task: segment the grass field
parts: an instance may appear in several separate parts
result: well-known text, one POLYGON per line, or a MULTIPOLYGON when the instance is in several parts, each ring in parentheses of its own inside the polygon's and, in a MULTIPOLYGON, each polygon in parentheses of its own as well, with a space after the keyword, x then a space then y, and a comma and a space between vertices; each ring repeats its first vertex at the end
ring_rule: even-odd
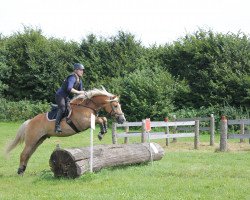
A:
MULTIPOLYGON (((217 135, 216 139, 216 143, 215 147, 208 146, 209 137, 206 135, 201 135, 201 145, 199 150, 193 150, 193 142, 189 139, 184 139, 180 140, 176 143, 171 143, 169 147, 164 147, 164 140, 157 141, 165 148, 165 155, 162 160, 154 162, 153 165, 149 164, 144 164, 131 166, 108 168, 92 174, 88 173, 77 179, 55 179, 49 167, 49 157, 58 142, 62 148, 71 147, 81 147, 89 145, 89 130, 80 134, 66 138, 51 138, 45 141, 38 149, 30 159, 25 175, 21 177, 16 174, 19 163, 19 155, 22 149, 22 145, 13 150, 11 157, 7 159, 1 153, 0 162, 0 200, 15 199, 21 200, 24 199, 60 199, 109 200, 146 200, 181 199, 185 200, 190 199, 212 199, 210 200, 229 199, 250 199, 250 146, 247 142, 241 144, 234 140, 229 143, 230 151, 225 153, 216 152, 219 139, 217 135)), ((14 137, 18 128, 20 123, 2 123, 0 125, 0 144, 3 150, 7 142, 14 137)), ((94 144, 111 144, 111 132, 107 134, 103 142, 98 142, 96 130, 94 144)))

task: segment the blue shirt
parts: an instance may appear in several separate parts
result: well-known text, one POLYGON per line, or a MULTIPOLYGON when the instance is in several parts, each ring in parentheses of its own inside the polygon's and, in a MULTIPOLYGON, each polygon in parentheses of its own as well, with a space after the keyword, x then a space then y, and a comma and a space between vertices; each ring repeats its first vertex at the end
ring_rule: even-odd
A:
POLYGON ((64 97, 68 97, 70 96, 70 92, 72 89, 73 88, 79 91, 81 91, 83 88, 82 81, 80 78, 79 82, 79 86, 76 88, 74 87, 77 82, 76 77, 74 74, 72 74, 68 76, 65 80, 61 87, 57 90, 56 95, 59 95, 64 97))

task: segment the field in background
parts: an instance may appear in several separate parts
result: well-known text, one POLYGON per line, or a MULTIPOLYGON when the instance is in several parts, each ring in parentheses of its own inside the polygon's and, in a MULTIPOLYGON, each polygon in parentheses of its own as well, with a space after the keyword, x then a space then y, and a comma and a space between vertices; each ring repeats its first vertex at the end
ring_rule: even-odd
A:
MULTIPOLYGON (((51 138, 47 140, 39 147, 30 160, 24 177, 19 177, 16 173, 19 163, 19 155, 22 149, 22 145, 13 150, 9 159, 6 159, 2 153, 0 157, 0 200, 11 199, 83 199, 108 200, 137 199, 199 199, 250 199, 250 170, 249 166, 250 156, 250 146, 247 142, 239 144, 237 140, 230 140, 229 145, 230 151, 225 153, 216 152, 219 140, 218 134, 216 137, 216 143, 215 147, 208 146, 209 142, 209 135, 201 135, 201 144, 199 150, 193 150, 193 142, 191 138, 187 139, 181 139, 176 143, 171 143, 169 147, 164 147, 164 140, 153 141, 158 142, 165 148, 165 155, 162 160, 149 164, 143 164, 131 166, 109 168, 93 174, 86 174, 75 180, 65 179, 55 179, 49 167, 49 158, 56 144, 60 143, 62 148, 73 147, 81 147, 89 145, 89 130, 80 134, 71 137, 63 138, 51 138)), ((13 138, 15 135, 20 123, 2 123, 0 125, 0 146, 4 149, 6 142, 13 138)), ((111 135, 110 129, 103 142, 99 142, 97 138, 98 129, 95 131, 94 144, 111 144, 111 135)))

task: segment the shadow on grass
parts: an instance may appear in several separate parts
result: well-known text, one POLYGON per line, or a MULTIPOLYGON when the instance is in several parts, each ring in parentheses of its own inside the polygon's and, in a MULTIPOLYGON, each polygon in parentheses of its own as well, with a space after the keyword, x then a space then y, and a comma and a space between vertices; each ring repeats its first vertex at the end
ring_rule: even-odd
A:
POLYGON ((106 169, 110 171, 123 170, 127 170, 128 168, 135 167, 139 167, 146 166, 150 165, 150 162, 146 162, 142 163, 138 163, 126 165, 122 165, 116 166, 105 168, 106 169))
POLYGON ((72 181, 80 180, 85 182, 89 182, 96 178, 97 174, 95 173, 90 173, 88 172, 77 178, 73 179, 74 178, 64 177, 55 177, 52 171, 50 170, 44 170, 37 174, 37 178, 32 182, 34 183, 42 181, 55 182, 53 183, 58 182, 66 181, 68 182, 74 180, 72 181))
POLYGON ((82 175, 81 176, 74 179, 73 178, 63 177, 55 177, 52 171, 50 170, 44 170, 39 173, 36 175, 37 177, 33 182, 35 183, 41 181, 49 181, 47 182, 56 181, 69 181, 73 180, 76 181, 78 180, 82 182, 90 182, 93 180, 94 180, 103 173, 107 173, 106 172, 111 174, 115 171, 124 170, 126 170, 132 167, 140 167, 150 165, 150 163, 146 162, 144 163, 132 164, 128 165, 124 165, 109 167, 107 167, 93 173, 87 172, 82 175))

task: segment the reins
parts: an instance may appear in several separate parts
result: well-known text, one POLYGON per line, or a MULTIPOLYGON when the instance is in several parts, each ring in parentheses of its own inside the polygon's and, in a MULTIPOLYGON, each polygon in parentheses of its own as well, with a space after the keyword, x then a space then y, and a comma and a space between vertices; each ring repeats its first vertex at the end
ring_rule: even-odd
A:
MULTIPOLYGON (((102 107, 101 107, 97 109, 95 109, 89 106, 86 106, 90 103, 88 102, 84 105, 80 103, 82 103, 85 101, 83 100, 82 102, 78 103, 70 103, 70 105, 80 106, 83 107, 88 108, 94 111, 94 112, 97 117, 100 110, 102 107)), ((124 115, 124 113, 116 113, 115 110, 116 108, 112 105, 112 101, 110 101, 111 111, 110 110, 109 114, 111 117, 114 113, 114 115, 119 115, 117 116, 121 115, 124 115)), ((91 102, 98 107, 98 106, 92 99, 88 98, 86 99, 91 102)), ((111 98, 110 96, 110 100, 112 100, 111 98)))
MULTIPOLYGON (((83 107, 93 110, 95 115, 97 116, 99 111, 100 111, 101 108, 97 109, 95 109, 89 106, 87 106, 88 103, 85 105, 80 104, 83 102, 79 103, 70 103, 70 105, 80 106, 83 107)), ((93 100, 89 99, 87 100, 89 100, 95 104, 96 105, 97 105, 93 100)))

